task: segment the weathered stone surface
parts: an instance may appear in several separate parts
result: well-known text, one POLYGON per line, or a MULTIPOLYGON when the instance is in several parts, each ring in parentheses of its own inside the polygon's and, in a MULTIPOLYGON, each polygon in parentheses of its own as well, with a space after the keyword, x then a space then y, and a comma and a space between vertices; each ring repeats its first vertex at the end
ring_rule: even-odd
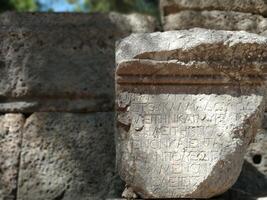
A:
POLYGON ((64 113, 35 113, 27 119, 25 124, 23 138, 19 179, 19 187, 17 200, 53 200, 57 199, 66 200, 72 200, 74 199, 85 200, 104 199, 111 189, 110 186, 114 178, 115 156, 115 151, 113 135, 113 113, 76 114, 64 113))
POLYGON ((160 5, 161 11, 164 16, 178 12, 182 10, 213 10, 232 11, 236 11, 249 13, 267 15, 267 2, 264 0, 160 0, 160 5))
MULTIPOLYGON (((147 34, 133 34, 130 36, 125 38, 122 42, 118 44, 116 53, 117 65, 130 59, 132 62, 140 60, 140 61, 152 58, 156 58, 155 61, 159 61, 171 63, 179 56, 181 57, 181 64, 191 61, 192 53, 196 58, 196 65, 202 61, 212 61, 216 63, 216 59, 222 60, 228 64, 236 64, 229 66, 229 68, 238 70, 237 68, 242 66, 248 64, 247 59, 258 59, 250 69, 243 68, 244 72, 251 71, 255 71, 255 68, 263 65, 258 63, 258 61, 264 61, 267 56, 265 49, 267 38, 259 36, 256 34, 251 34, 244 31, 237 32, 209 30, 198 28, 181 31, 170 31, 162 33, 158 32, 147 34), (248 53, 245 47, 251 49, 248 53), (248 43, 250 47, 248 47, 243 43, 248 43), (207 44, 211 48, 204 48, 207 44), (135 46, 130 44, 135 41, 135 46), (219 52, 214 50, 221 48, 219 52), (235 62, 232 61, 235 59, 240 59, 235 62), (230 45, 227 49, 226 44, 230 45), (238 49, 236 49, 232 50, 235 46, 238 49), (223 57, 220 55, 226 55, 223 57)), ((140 67, 132 67, 129 73, 141 71, 140 67)), ((118 69, 122 72, 125 72, 125 67, 118 69)), ((162 69, 161 74, 165 74, 162 69)), ((131 64, 129 61, 126 66, 131 64)), ((176 72, 174 68, 172 72, 176 72)), ((197 71, 198 73, 202 71, 202 70, 197 71)), ((216 70, 218 68, 216 64, 216 70)))
POLYGON ((117 159, 119 174, 129 187, 143 198, 209 198, 223 193, 235 183, 241 170, 246 149, 260 126, 264 109, 264 83, 263 75, 266 71, 267 45, 267 39, 258 35, 241 32, 220 31, 200 29, 193 29, 188 31, 174 31, 161 33, 143 34, 133 34, 120 42, 117 47, 116 57, 117 65, 116 74, 117 134, 117 159))
MULTIPOLYGON (((265 175, 267 180, 267 135, 266 130, 263 130, 257 134, 257 136, 252 144, 250 144, 250 146, 246 155, 246 160, 259 170, 258 171, 265 175)), ((267 194, 267 190, 266 188, 266 192, 267 194)))
POLYGON ((169 15, 165 17, 164 26, 164 30, 172 30, 187 29, 197 27, 210 29, 225 30, 242 30, 254 33, 264 34, 267 29, 267 19, 259 15, 255 15, 247 13, 236 12, 224 11, 192 11, 188 10, 186 11, 182 11, 175 14, 169 15))
MULTIPOLYGON (((267 198, 263 197, 264 198, 256 198, 248 196, 248 195, 237 192, 233 193, 232 193, 226 196, 213 198, 210 199, 217 200, 266 200, 267 198)), ((105 199, 108 200, 128 200, 124 198, 108 198, 110 199, 105 199)), ((138 200, 143 200, 141 199, 135 199, 138 200)), ((193 199, 191 200, 195 200, 197 199, 193 199)))
MULTIPOLYGON (((267 198, 267 180, 266 176, 257 170, 257 167, 253 166, 250 162, 245 161, 240 175, 237 181, 228 191, 221 195, 216 197, 211 198, 211 199, 218 200, 263 200, 267 198)), ((127 199, 120 198, 119 199, 120 195, 117 196, 117 198, 109 198, 106 200, 125 200, 127 199)))
POLYGON ((18 176, 19 158, 21 147, 22 128, 24 124, 24 119, 23 115, 19 114, 7 114, 3 115, 0 115, 0 200, 16 200, 17 182, 18 176))
POLYGON ((0 66, 1 70, 0 75, 0 112, 24 112, 47 111, 70 111, 74 112, 97 111, 108 111, 112 109, 114 104, 114 67, 115 41, 127 35, 133 31, 148 32, 154 30, 155 20, 151 17, 134 14, 128 16, 114 13, 106 14, 68 14, 36 13, 5 13, 0 16, 0 66))
MULTIPOLYGON (((237 190, 229 190, 229 191, 222 195, 218 197, 210 198, 208 199, 213 200, 267 200, 267 197, 255 197, 248 194, 244 192, 237 190)), ((125 198, 109 198, 105 200, 128 200, 125 198)), ((135 200, 143 200, 138 198, 138 199, 135 200)), ((198 200, 196 199, 191 199, 194 200, 198 200)))

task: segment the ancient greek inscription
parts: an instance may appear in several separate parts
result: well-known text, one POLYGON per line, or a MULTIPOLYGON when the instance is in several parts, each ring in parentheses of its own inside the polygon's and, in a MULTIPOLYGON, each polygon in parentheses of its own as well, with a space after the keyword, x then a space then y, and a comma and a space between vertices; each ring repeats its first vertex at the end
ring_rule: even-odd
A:
POLYGON ((128 147, 127 158, 131 160, 132 166, 136 171, 143 173, 139 181, 148 186, 150 191, 154 193, 167 190, 170 195, 180 189, 181 193, 186 193, 188 189, 194 188, 209 173, 207 172, 218 160, 218 158, 231 148, 236 148, 237 143, 233 143, 229 133, 251 113, 253 98, 244 96, 241 98, 236 98, 229 95, 185 95, 175 94, 143 95, 126 93, 122 93, 118 103, 125 110, 118 114, 122 116, 130 116, 131 122, 128 139, 124 144, 128 147))
POLYGON ((236 181, 241 170, 247 148, 260 128, 266 100, 266 83, 265 79, 267 54, 265 52, 267 45, 267 39, 243 32, 220 31, 201 29, 190 29, 192 30, 173 31, 161 33, 141 34, 134 34, 120 41, 117 46, 116 57, 116 123, 116 158, 119 175, 127 184, 126 192, 131 190, 144 199, 175 199, 179 198, 208 199, 221 194, 229 189, 236 181))

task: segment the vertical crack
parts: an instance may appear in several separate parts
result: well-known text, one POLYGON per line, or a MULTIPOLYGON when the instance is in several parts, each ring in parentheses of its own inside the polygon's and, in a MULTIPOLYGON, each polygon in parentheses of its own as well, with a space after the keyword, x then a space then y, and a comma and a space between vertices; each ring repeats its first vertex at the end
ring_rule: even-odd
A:
POLYGON ((17 190, 13 193, 15 193, 14 198, 14 200, 18 200, 19 192, 20 173, 21 166, 22 164, 22 160, 21 156, 22 156, 23 145, 24 131, 24 127, 28 118, 34 113, 22 113, 24 117, 24 122, 22 126, 21 125, 20 136, 19 141, 20 139, 19 148, 20 150, 18 156, 18 168, 16 180, 16 186, 15 190, 17 190))
POLYGON ((21 164, 21 159, 22 147, 23 131, 21 131, 20 141, 19 148, 20 149, 18 157, 18 168, 16 180, 16 190, 14 198, 14 200, 17 200, 18 199, 19 183, 20 170, 21 164))

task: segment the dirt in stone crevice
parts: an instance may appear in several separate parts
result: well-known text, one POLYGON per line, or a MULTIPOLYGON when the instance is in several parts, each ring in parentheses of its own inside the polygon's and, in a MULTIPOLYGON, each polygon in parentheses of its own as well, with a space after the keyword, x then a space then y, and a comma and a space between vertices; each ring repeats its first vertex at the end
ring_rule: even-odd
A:
POLYGON ((58 197, 53 198, 53 200, 62 200, 63 199, 65 194, 65 190, 63 190, 62 193, 57 196, 58 197))
POLYGON ((23 124, 26 124, 26 120, 31 117, 31 115, 35 114, 32 112, 30 113, 23 113, 23 115, 25 119, 25 123, 23 124))
POLYGON ((117 123, 117 127, 119 127, 123 129, 127 132, 130 130, 131 126, 131 124, 127 124, 127 125, 123 123, 118 121, 117 123))

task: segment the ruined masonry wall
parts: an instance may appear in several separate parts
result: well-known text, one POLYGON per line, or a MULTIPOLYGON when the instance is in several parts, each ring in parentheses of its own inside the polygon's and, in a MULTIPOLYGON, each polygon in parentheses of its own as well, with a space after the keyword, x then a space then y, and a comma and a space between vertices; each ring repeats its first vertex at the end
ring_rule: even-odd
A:
MULTIPOLYGON (((102 14, 41 14, 33 13, 25 14, 5 13, 0 16, 0 150, 0 200, 43 200, 102 199, 106 197, 121 197, 122 184, 115 171, 115 152, 113 124, 114 114, 114 93, 115 42, 134 32, 154 32, 156 28, 156 20, 152 17, 136 14, 124 15, 116 13, 102 14)), ((160 8, 163 21, 163 30, 175 30, 196 27, 230 30, 244 30, 266 36, 267 24, 266 20, 267 12, 267 6, 264 0, 192 0, 161 0, 160 8)), ((241 176, 231 192, 226 194, 224 200, 241 196, 232 192, 242 190, 252 195, 266 194, 267 180, 262 174, 266 174, 267 157, 266 152, 266 133, 267 126, 265 122, 263 128, 248 152, 241 176)))

